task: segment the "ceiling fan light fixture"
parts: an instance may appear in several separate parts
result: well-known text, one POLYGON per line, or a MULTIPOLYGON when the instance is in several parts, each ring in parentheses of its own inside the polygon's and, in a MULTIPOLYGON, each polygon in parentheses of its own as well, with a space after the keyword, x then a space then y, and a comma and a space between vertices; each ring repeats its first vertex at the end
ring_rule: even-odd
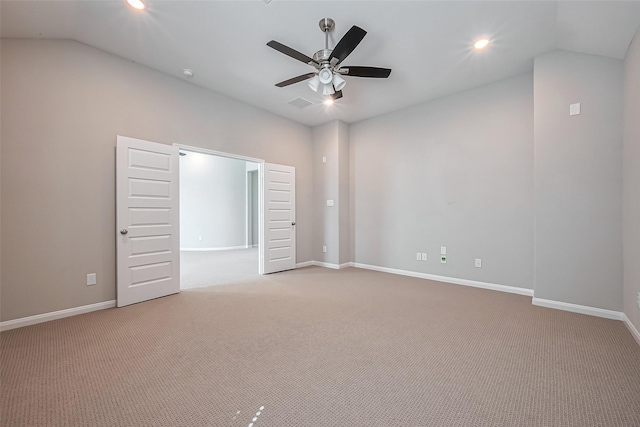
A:
POLYGON ((333 87, 334 85, 336 91, 339 91, 343 89, 346 84, 346 82, 339 74, 335 73, 333 77, 333 87))
POLYGON ((333 75, 332 71, 328 68, 323 68, 318 72, 318 76, 321 83, 326 85, 331 83, 333 79, 333 75))
POLYGON ((315 92, 317 92, 320 84, 320 80, 318 76, 316 74, 313 78, 308 81, 308 86, 315 92))
POLYGON ((323 101, 324 105, 329 106, 333 105, 334 103, 334 99, 332 98, 328 98, 323 101))
POLYGON ((329 84, 325 84, 323 87, 323 95, 327 96, 328 95, 332 95, 336 92, 335 91, 332 84, 330 82, 329 84))

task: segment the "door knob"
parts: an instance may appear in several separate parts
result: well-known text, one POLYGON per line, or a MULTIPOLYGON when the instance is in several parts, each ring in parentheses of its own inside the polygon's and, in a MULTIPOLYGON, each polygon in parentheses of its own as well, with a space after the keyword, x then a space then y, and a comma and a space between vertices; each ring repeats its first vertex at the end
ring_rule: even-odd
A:
POLYGON ((292 222, 291 225, 294 226, 297 224, 294 222, 292 222))
POLYGON ((123 235, 125 235, 129 232, 128 231, 127 229, 123 229, 119 232, 123 235))

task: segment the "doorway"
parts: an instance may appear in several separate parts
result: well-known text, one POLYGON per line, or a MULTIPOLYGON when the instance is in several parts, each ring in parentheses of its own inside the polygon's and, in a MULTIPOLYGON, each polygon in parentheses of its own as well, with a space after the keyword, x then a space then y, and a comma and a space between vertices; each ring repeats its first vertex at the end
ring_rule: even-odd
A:
POLYGON ((259 173, 262 163, 243 158, 181 147, 179 164, 180 176, 180 289, 186 289, 236 283, 252 279, 259 274, 259 252, 260 234, 259 216, 260 192, 259 173))
MULTIPOLYGON (((206 159, 223 158, 245 161, 242 172, 245 179, 243 189, 236 192, 244 197, 245 212, 236 216, 245 218, 244 228, 245 232, 256 225, 249 225, 248 220, 255 217, 255 211, 249 213, 249 204, 255 209, 255 202, 249 203, 249 185, 255 188, 255 178, 248 184, 249 172, 257 170, 258 184, 258 216, 257 251, 258 269, 255 273, 255 257, 245 265, 250 269, 239 274, 249 274, 253 279, 256 274, 269 274, 296 268, 295 167, 266 163, 262 160, 177 144, 171 146, 118 135, 116 141, 116 200, 117 306, 120 307, 176 293, 185 288, 231 283, 239 278, 223 278, 230 261, 218 261, 218 268, 209 260, 194 260, 192 264, 209 266, 211 274, 207 276, 200 268, 190 269, 190 263, 182 260, 180 248, 189 249, 183 245, 192 244, 192 252, 218 252, 235 250, 234 246, 226 246, 217 239, 225 234, 204 233, 205 221, 189 233, 190 239, 181 242, 181 225, 198 226, 188 220, 188 210, 181 214, 180 191, 180 159, 192 153, 197 170, 205 171, 206 159), (195 281, 181 283, 183 262, 187 272, 204 273, 195 281), (195 157, 195 153, 208 155, 195 157)), ((200 184, 210 182, 201 177, 195 180, 200 188, 200 195, 193 198, 192 214, 211 221, 211 216, 200 204, 206 201, 219 208, 234 204, 211 195, 210 186, 200 184)), ((244 235, 244 249, 249 249, 248 234, 244 235)), ((256 235, 252 229, 251 244, 253 250, 256 235)))

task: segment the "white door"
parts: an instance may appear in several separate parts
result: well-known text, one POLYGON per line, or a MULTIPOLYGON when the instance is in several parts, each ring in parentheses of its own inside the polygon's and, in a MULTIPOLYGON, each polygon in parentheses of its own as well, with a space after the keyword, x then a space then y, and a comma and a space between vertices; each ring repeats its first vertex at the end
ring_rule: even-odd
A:
POLYGON ((296 265, 296 258, 295 205, 295 167, 264 163, 263 211, 264 219, 262 246, 263 253, 261 259, 262 263, 260 271, 265 274, 294 269, 296 265))
POLYGON ((178 151, 177 147, 125 137, 117 136, 116 158, 117 252, 117 306, 120 307, 139 302, 180 292, 179 214, 178 151))

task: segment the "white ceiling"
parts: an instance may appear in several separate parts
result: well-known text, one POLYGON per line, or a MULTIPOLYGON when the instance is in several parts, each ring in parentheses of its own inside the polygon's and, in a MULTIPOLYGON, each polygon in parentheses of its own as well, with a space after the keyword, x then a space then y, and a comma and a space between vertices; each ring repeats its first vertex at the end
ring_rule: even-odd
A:
POLYGON ((147 0, 148 9, 143 12, 134 11, 122 0, 96 1, 8 1, 2 0, 0 33, 3 38, 54 38, 73 39, 311 126, 337 119, 352 123, 508 77, 531 71, 534 57, 557 48, 623 59, 640 22, 640 1, 496 1, 294 1, 272 0, 269 5, 261 0, 231 1, 169 1, 147 0), (394 69, 389 79, 371 79, 348 77, 343 98, 330 108, 321 104, 322 97, 310 90, 304 82, 284 88, 275 88, 274 83, 314 70, 309 66, 267 47, 266 43, 273 39, 309 55, 324 47, 324 36, 317 24, 322 17, 332 17, 337 25, 329 41, 331 48, 352 25, 358 25, 369 33, 343 64, 386 67, 394 69), (486 34, 493 42, 484 52, 471 49, 473 40, 486 34), (299 96, 315 104, 301 110, 286 103, 299 96), (183 76, 182 68, 191 68, 195 75, 190 80, 183 76))

